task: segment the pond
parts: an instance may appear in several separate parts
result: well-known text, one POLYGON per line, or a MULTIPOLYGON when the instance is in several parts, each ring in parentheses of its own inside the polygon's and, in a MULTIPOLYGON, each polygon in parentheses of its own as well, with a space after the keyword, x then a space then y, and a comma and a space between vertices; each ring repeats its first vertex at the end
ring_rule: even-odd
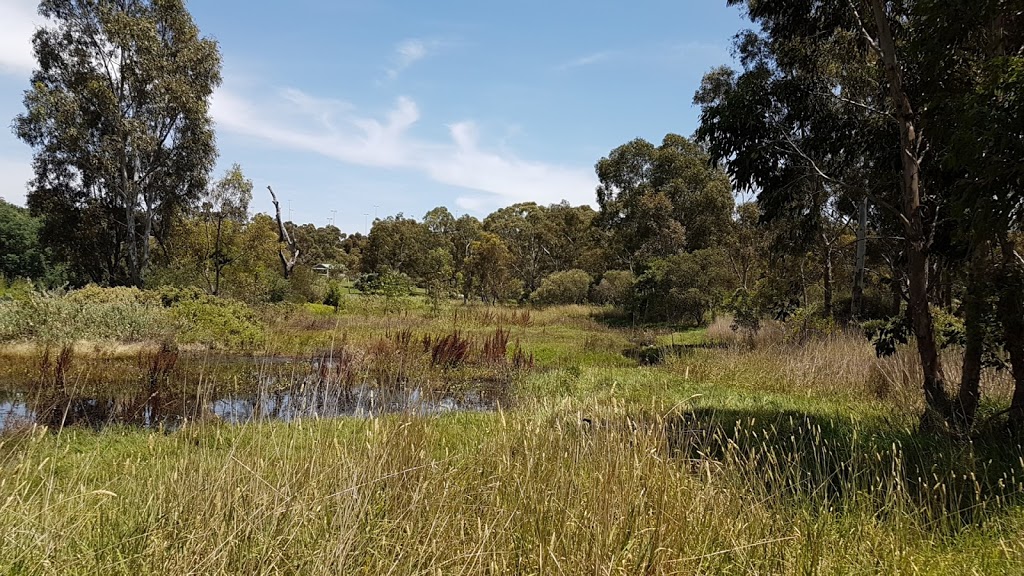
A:
POLYGON ((348 417, 364 418, 393 413, 433 415, 457 411, 490 411, 509 406, 509 380, 463 371, 444 371, 427 374, 403 372, 400 365, 384 374, 371 371, 352 372, 341 358, 326 357, 303 359, 275 357, 244 357, 212 354, 174 355, 161 358, 159 353, 140 358, 104 358, 76 359, 73 365, 59 366, 59 360, 40 361, 35 358, 0 371, 0 432, 39 423, 55 430, 69 426, 101 427, 112 425, 175 429, 189 422, 214 421, 236 424, 265 421, 286 421, 348 417))

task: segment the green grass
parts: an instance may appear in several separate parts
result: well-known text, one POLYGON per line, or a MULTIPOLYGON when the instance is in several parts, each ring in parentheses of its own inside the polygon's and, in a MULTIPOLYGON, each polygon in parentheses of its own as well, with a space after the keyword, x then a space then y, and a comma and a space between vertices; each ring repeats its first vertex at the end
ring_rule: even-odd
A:
MULTIPOLYGON (((19 574, 301 573, 582 574, 1024 574, 1023 452, 1019 446, 984 436, 968 444, 918 433, 915 382, 899 380, 908 358, 876 360, 863 340, 843 334, 816 341, 702 348, 706 332, 646 333, 612 329, 594 321, 586 307, 522 311, 449 305, 437 315, 424 306, 386 315, 372 300, 356 299, 337 314, 312 306, 264 310, 268 349, 295 353, 334 343, 368 350, 398 330, 437 335, 456 329, 474 339, 505 326, 537 360, 534 368, 513 377, 514 406, 507 411, 424 417, 402 414, 378 418, 230 426, 209 422, 169 433, 122 428, 52 432, 24 427, 0 436, 0 572, 19 574), (651 339, 657 346, 682 347, 661 365, 640 367, 622 351, 651 339)), ((986 373, 985 385, 999 397, 1004 375, 986 373)))

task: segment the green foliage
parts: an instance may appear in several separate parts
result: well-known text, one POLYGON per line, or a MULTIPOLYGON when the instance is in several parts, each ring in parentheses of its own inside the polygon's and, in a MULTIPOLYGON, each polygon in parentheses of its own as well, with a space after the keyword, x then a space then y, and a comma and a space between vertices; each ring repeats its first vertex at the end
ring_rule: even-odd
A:
POLYGON ((476 294, 492 303, 517 297, 522 294, 523 282, 514 277, 512 270, 512 256, 506 244, 497 234, 483 233, 479 240, 472 242, 469 248, 469 255, 466 262, 465 289, 466 294, 476 294))
POLYGON ((326 291, 323 300, 323 304, 332 307, 336 313, 341 306, 344 298, 344 294, 340 283, 334 280, 328 282, 326 291))
POLYGON ((436 247, 437 239, 431 235, 427 227, 410 218, 406 218, 401 214, 392 217, 376 220, 369 234, 367 243, 362 252, 361 263, 363 273, 382 273, 388 268, 414 279, 424 278, 429 272, 429 255, 431 250, 436 247))
POLYGON ((590 286, 593 280, 585 271, 579 269, 553 273, 542 280, 540 286, 530 297, 533 302, 546 305, 569 304, 581 304, 586 302, 590 286))
POLYGON ((683 252, 667 258, 653 260, 646 271, 638 278, 631 307, 635 317, 642 321, 665 322, 679 322, 695 326, 703 325, 717 306, 723 303, 728 294, 733 290, 733 279, 728 270, 725 256, 721 250, 708 249, 689 253, 683 252))
POLYGON ((203 192, 216 156, 212 122, 209 114, 210 96, 221 80, 219 51, 215 40, 202 38, 182 0, 140 1, 136 2, 43 0, 38 9, 46 25, 36 31, 32 44, 38 64, 24 99, 26 111, 15 119, 15 134, 34 149, 35 182, 28 195, 28 206, 43 219, 42 240, 72 265, 80 280, 141 286, 150 265, 152 239, 163 237, 176 214, 193 205, 203 192), (117 65, 109 64, 116 54, 117 65))
POLYGON ((316 293, 316 285, 317 275, 310 267, 300 265, 294 268, 288 280, 288 294, 287 299, 294 303, 300 303, 315 302, 321 299, 316 293))
POLYGON ((183 344, 201 344, 213 349, 250 350, 262 344, 265 340, 265 330, 250 307, 241 302, 225 298, 204 295, 193 298, 180 299, 169 308, 169 314, 176 324, 178 330, 177 341, 183 344))
POLYGON ((528 293, 537 289, 542 278, 552 273, 582 267, 589 252, 598 245, 599 231, 591 225, 597 214, 588 206, 574 207, 565 202, 545 207, 532 202, 524 202, 499 209, 484 219, 483 226, 486 231, 497 235, 506 245, 510 254, 513 273, 528 293))
POLYGON ((709 157, 697 144, 679 135, 668 134, 659 147, 639 138, 618 148, 598 162, 596 169, 601 183, 597 191, 597 199, 600 206, 599 223, 611 233, 614 250, 622 263, 642 265, 652 258, 666 258, 681 250, 694 251, 713 247, 726 237, 730 228, 733 208, 732 188, 727 175, 711 163, 709 157))
POLYGON ((622 306, 626 305, 632 296, 637 277, 629 270, 611 270, 604 273, 601 280, 593 289, 592 299, 595 303, 622 306))
POLYGON ((761 326, 762 312, 758 305, 755 297, 750 292, 743 288, 739 288, 733 294, 728 303, 728 308, 733 316, 733 323, 731 327, 734 330, 742 330, 755 334, 759 331, 761 326))
POLYGON ((173 326, 154 296, 133 288, 107 289, 90 286, 64 296, 34 292, 21 295, 18 299, 0 300, 0 341, 70 342, 79 340, 129 342, 164 339, 173 333, 173 326))
POLYGON ((785 321, 787 338, 796 342, 805 342, 812 338, 834 334, 839 330, 839 326, 833 317, 825 315, 822 308, 818 306, 797 307, 785 321))
POLYGON ((0 199, 0 276, 12 279, 21 278, 40 279, 48 275, 49 268, 45 251, 39 244, 39 233, 41 225, 38 219, 31 217, 27 210, 0 199))

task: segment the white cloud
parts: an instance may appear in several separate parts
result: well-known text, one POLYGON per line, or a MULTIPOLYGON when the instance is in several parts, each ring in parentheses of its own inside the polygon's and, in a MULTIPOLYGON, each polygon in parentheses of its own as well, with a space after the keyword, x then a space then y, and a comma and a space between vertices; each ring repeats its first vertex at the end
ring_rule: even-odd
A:
POLYGON ((394 65, 387 70, 387 74, 390 79, 394 79, 405 70, 417 62, 425 58, 434 50, 440 46, 440 43, 436 41, 427 41, 420 39, 406 39, 395 46, 394 65))
POLYGON ((602 51, 579 57, 563 63, 554 68, 558 71, 565 71, 570 69, 588 66, 606 61, 618 53, 611 51, 602 51))
POLYGON ((1 0, 0 5, 0 73, 16 75, 28 75, 34 67, 35 61, 32 51, 31 38, 37 26, 43 19, 36 14, 37 1, 33 0, 1 0))
POLYGON ((320 105, 294 106, 294 102, 326 102, 293 90, 286 91, 283 97, 261 102, 251 101, 226 88, 215 94, 212 112, 219 129, 259 139, 273 146, 306 151, 354 165, 411 170, 422 174, 436 182, 467 190, 457 201, 463 209, 478 212, 516 202, 529 201, 552 203, 565 199, 575 204, 593 203, 596 178, 589 168, 570 167, 522 159, 513 154, 489 150, 482 145, 479 129, 474 123, 466 121, 448 125, 448 138, 425 140, 410 134, 422 117, 415 101, 407 97, 398 97, 392 108, 378 118, 359 113, 352 108, 335 107, 331 122, 324 121, 320 105))
POLYGON ((25 205, 25 198, 27 191, 27 184, 34 176, 29 155, 27 154, 23 157, 0 157, 0 197, 8 202, 23 206, 25 205))

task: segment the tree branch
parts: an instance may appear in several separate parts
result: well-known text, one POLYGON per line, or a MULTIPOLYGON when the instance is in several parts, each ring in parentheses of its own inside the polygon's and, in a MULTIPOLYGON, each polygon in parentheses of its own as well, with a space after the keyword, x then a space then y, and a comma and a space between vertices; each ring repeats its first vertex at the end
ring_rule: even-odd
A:
POLYGON ((279 243, 285 243, 291 254, 290 258, 286 257, 284 248, 279 248, 278 252, 283 271, 284 277, 289 278, 300 255, 300 251, 296 244, 288 232, 282 219, 280 206, 272 187, 268 185, 267 189, 270 192, 275 209, 277 222, 279 230, 279 243))

